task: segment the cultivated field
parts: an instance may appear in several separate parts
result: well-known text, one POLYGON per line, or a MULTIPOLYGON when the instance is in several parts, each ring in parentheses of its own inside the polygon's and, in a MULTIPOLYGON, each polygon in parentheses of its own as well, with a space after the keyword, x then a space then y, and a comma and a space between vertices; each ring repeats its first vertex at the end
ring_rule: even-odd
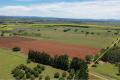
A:
POLYGON ((83 46, 73 45, 60 43, 51 41, 38 40, 25 38, 19 37, 2 37, 4 38, 0 38, 0 47, 2 48, 11 49, 16 46, 21 48, 21 50, 22 52, 27 54, 30 49, 38 51, 43 52, 43 51, 48 53, 48 54, 52 55, 56 56, 54 55, 59 55, 66 54, 72 57, 78 57, 83 58, 87 55, 92 55, 90 54, 94 55, 99 52, 100 49, 87 47, 88 46, 83 46), (7 43, 8 42, 10 43, 7 43))

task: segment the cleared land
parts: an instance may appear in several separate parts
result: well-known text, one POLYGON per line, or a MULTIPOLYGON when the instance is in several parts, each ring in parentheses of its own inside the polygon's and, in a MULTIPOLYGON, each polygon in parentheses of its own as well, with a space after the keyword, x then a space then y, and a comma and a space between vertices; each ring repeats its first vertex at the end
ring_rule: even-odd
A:
POLYGON ((47 41, 39 40, 32 39, 19 37, 1 37, 0 40, 0 47, 2 48, 11 49, 16 46, 20 47, 22 52, 27 53, 30 49, 40 51, 42 51, 40 52, 44 51, 51 55, 56 55, 67 54, 71 57, 78 57, 83 58, 87 55, 91 54, 94 55, 98 52, 99 52, 100 49, 98 48, 92 48, 85 46, 81 46, 75 45, 65 44, 51 41, 47 41))

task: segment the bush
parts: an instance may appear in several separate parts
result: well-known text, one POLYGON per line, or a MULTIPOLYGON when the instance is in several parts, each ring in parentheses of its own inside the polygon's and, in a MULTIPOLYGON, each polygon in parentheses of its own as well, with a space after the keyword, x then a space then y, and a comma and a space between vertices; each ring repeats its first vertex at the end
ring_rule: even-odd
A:
POLYGON ((35 76, 33 75, 31 75, 30 80, 35 80, 35 76))
POLYGON ((73 69, 71 69, 69 73, 70 76, 74 76, 75 74, 75 70, 73 69))
POLYGON ((90 63, 93 59, 93 56, 91 55, 87 55, 85 58, 86 61, 89 65, 90 63))
POLYGON ((39 80, 42 80, 42 77, 44 76, 40 75, 39 78, 39 80))
POLYGON ((41 68, 41 64, 37 64, 37 67, 40 68, 41 68))
POLYGON ((31 63, 31 60, 29 59, 27 59, 27 63, 31 63))
POLYGON ((95 64, 93 65, 91 66, 93 67, 97 67, 97 65, 95 64))
POLYGON ((67 80, 72 80, 73 78, 70 74, 67 78, 67 80))
POLYGON ((38 69, 39 74, 43 71, 40 69, 38 69))
POLYGON ((60 77, 59 80, 65 80, 65 78, 64 77, 60 77))
POLYGON ((50 80, 50 76, 46 76, 45 79, 46 80, 50 80))
POLYGON ((66 77, 67 75, 66 71, 65 73, 64 71, 62 74, 62 77, 66 77))
POLYGON ((16 51, 14 52, 19 51, 22 50, 18 47, 15 47, 11 49, 13 50, 11 51, 16 51))
POLYGON ((57 71, 54 75, 54 78, 59 78, 60 75, 57 71))
POLYGON ((40 69, 45 70, 45 67, 43 66, 40 67, 42 68, 40 69))
POLYGON ((25 74, 22 80, 26 80, 26 77, 25 74))
POLYGON ((31 75, 28 71, 28 73, 26 73, 26 77, 28 80, 31 76, 31 75))
POLYGON ((23 78, 25 74, 21 71, 18 76, 21 80, 23 78))
POLYGON ((77 32, 78 30, 79 29, 75 29, 74 32, 77 32))
POLYGON ((34 67, 34 71, 38 71, 39 68, 38 67, 34 67))
POLYGON ((34 76, 37 77, 39 76, 39 72, 38 71, 34 71, 34 76))

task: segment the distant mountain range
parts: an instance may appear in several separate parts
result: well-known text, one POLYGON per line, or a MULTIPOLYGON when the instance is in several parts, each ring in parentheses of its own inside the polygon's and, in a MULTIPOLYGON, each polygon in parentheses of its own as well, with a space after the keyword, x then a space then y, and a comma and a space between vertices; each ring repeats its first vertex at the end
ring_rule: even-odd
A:
POLYGON ((56 24, 60 23, 65 24, 72 23, 79 24, 83 23, 81 24, 87 24, 91 23, 92 24, 107 25, 120 25, 120 20, 110 19, 79 19, 65 18, 61 18, 47 17, 43 17, 29 16, 0 16, 0 23, 11 22, 11 23, 18 22, 23 23, 21 22, 35 23, 52 23, 56 24))

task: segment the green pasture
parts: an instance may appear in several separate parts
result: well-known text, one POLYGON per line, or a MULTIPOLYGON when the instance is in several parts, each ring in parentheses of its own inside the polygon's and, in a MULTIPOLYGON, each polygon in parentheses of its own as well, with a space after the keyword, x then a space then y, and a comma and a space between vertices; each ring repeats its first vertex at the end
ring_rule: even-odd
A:
POLYGON ((116 80, 116 79, 119 80, 120 80, 120 76, 117 76, 118 72, 118 67, 115 66, 115 65, 108 63, 101 63, 96 66, 98 67, 92 67, 90 71, 94 73, 97 73, 109 78, 115 79, 116 80))
POLYGON ((118 37, 120 36, 118 34, 117 36, 112 34, 116 32, 113 30, 110 31, 112 32, 107 32, 109 31, 104 29, 88 28, 75 28, 71 27, 73 28, 67 27, 48 27, 46 28, 37 28, 35 29, 31 28, 33 29, 28 29, 22 32, 24 33, 21 33, 21 36, 23 36, 31 38, 46 40, 55 41, 62 42, 67 44, 71 44, 80 45, 92 47, 99 48, 103 48, 110 45, 112 42, 113 41, 118 37), (66 29, 70 29, 69 31, 65 32, 63 31, 66 29), (86 35, 86 32, 88 32, 90 33, 86 35), (77 32, 74 31, 77 30, 77 32), (36 33, 36 37, 35 35, 36 33))
POLYGON ((18 23, 20 24, 10 24, 0 25, 3 26, 7 26, 7 27, 15 29, 16 30, 11 31, 10 33, 11 35, 11 32, 14 33, 20 34, 18 35, 21 36, 32 38, 46 40, 55 41, 64 43, 69 44, 81 45, 86 46, 98 48, 103 48, 110 45, 112 42, 113 41, 120 36, 120 31, 120 27, 116 26, 99 26, 91 24, 22 24, 18 23), (65 32, 64 32, 64 30, 68 30, 69 31, 65 32), (118 35, 115 35, 115 33, 119 33, 118 35), (87 31, 88 33, 86 36, 87 31), (71 29, 69 30, 67 29, 71 29))
MULTIPOLYGON (((5 79, 3 80, 10 79, 14 79, 11 74, 11 70, 15 68, 17 66, 21 64, 24 64, 28 66, 29 67, 33 68, 33 67, 37 65, 34 63, 27 64, 26 62, 27 58, 27 56, 19 52, 14 52, 6 50, 0 49, 0 79, 5 79)), ((44 75, 42 76, 44 77, 48 75, 52 78, 51 79, 54 77, 54 73, 57 72, 59 72, 61 74, 65 71, 57 69, 56 69, 50 66, 45 66, 45 71, 40 75, 44 75)))

